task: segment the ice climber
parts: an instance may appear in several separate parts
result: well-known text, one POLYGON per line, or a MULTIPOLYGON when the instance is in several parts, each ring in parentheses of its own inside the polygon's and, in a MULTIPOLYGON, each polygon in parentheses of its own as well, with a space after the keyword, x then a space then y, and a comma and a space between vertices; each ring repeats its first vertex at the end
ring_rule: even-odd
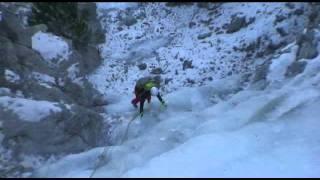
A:
POLYGON ((142 118, 144 110, 145 109, 143 109, 146 98, 149 104, 151 100, 151 96, 157 96, 162 105, 166 106, 166 105, 159 92, 160 82, 158 81, 153 77, 147 76, 149 77, 144 77, 139 79, 136 83, 134 92, 136 97, 131 101, 131 102, 136 109, 138 107, 136 103, 140 102, 140 115, 142 118))

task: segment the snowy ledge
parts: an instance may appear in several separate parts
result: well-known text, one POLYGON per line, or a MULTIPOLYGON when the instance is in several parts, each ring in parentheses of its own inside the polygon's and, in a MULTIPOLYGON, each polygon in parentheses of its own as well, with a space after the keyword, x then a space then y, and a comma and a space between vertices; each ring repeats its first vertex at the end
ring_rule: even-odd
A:
POLYGON ((61 61, 68 60, 69 56, 71 53, 71 51, 67 43, 60 37, 54 35, 50 33, 37 32, 37 33, 32 36, 32 48, 40 53, 44 59, 50 63, 59 64, 61 61))
POLYGON ((6 96, 2 97, 0 97, 0 107, 4 109, 5 110, 10 110, 17 114, 21 120, 31 122, 38 122, 42 120, 45 117, 53 113, 62 112, 61 108, 57 107, 57 103, 53 103, 48 101, 37 101, 28 99, 20 98, 13 98, 6 96))

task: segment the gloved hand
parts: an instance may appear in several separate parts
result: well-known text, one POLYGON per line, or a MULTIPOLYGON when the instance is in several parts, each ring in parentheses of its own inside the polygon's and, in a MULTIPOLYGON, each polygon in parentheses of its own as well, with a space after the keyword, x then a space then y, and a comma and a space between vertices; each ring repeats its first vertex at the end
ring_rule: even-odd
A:
POLYGON ((167 107, 167 105, 164 100, 163 102, 162 100, 161 104, 165 107, 167 107))

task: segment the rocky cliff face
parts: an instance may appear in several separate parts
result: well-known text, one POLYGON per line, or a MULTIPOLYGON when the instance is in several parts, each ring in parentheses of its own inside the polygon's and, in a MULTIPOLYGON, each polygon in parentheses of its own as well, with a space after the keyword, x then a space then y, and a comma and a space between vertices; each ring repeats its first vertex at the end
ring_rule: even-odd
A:
MULTIPOLYGON (((60 39, 65 43, 68 48, 68 55, 64 60, 61 56, 49 57, 48 54, 56 48, 42 47, 51 43, 46 41, 39 46, 39 42, 44 35, 50 36, 51 40, 59 37, 47 32, 46 24, 30 26, 23 21, 21 13, 22 8, 18 5, 23 5, 25 13, 30 13, 30 8, 31 4, 21 3, 1 3, 0 36, 0 104, 1 145, 13 152, 13 157, 17 158, 22 154, 33 154, 44 155, 79 152, 89 148, 97 146, 102 143, 103 118, 100 114, 98 106, 105 104, 99 92, 95 90, 86 78, 87 74, 94 70, 102 61, 97 48, 93 45, 101 40, 92 40, 91 45, 83 46, 76 50, 71 41, 67 39, 60 39)), ((99 22, 93 15, 88 21, 98 29, 99 22)), ((87 11, 95 16, 95 4, 92 3, 85 7, 91 8, 87 11)))

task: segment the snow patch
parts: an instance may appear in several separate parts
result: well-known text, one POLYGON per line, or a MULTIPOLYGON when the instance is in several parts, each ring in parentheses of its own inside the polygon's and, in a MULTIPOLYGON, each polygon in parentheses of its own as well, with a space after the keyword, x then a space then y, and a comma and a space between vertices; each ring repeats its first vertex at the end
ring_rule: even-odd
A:
POLYGON ((138 5, 137 3, 129 2, 114 2, 116 3, 106 2, 103 3, 99 2, 101 3, 96 3, 98 11, 104 10, 113 9, 125 10, 130 7, 134 7, 138 5))
POLYGON ((10 70, 6 69, 5 72, 5 79, 10 82, 14 83, 19 81, 20 80, 20 76, 16 73, 10 70))
POLYGON ((4 110, 8 110, 12 111, 18 115, 20 119, 25 121, 32 122, 36 122, 40 121, 45 117, 53 113, 62 112, 61 108, 57 106, 58 104, 59 103, 54 103, 47 101, 37 101, 28 99, 18 98, 13 98, 6 96, 2 97, 0 97, 0 105, 4 110))
POLYGON ((46 74, 38 73, 40 72, 32 72, 32 77, 38 81, 40 85, 44 86, 48 88, 51 88, 51 85, 55 84, 55 80, 54 77, 50 76, 46 74))
POLYGON ((54 35, 50 33, 37 32, 37 33, 32 36, 32 48, 40 53, 44 58, 46 60, 50 63, 58 64, 62 61, 64 60, 68 60, 68 58, 71 53, 71 51, 67 43, 60 37, 54 35))

